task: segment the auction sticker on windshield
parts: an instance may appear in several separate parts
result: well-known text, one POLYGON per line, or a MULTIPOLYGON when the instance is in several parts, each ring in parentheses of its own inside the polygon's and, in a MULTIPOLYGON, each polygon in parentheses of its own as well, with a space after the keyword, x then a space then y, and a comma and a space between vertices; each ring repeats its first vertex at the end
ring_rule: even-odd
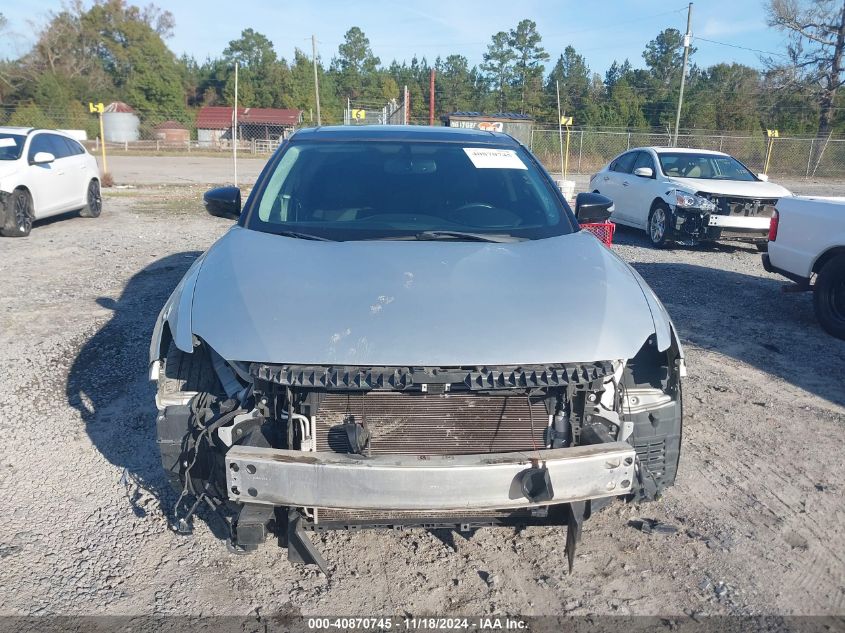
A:
POLYGON ((474 148, 463 148, 465 152, 475 167, 487 169, 491 168, 498 169, 527 169, 526 166, 514 150, 502 149, 474 148))

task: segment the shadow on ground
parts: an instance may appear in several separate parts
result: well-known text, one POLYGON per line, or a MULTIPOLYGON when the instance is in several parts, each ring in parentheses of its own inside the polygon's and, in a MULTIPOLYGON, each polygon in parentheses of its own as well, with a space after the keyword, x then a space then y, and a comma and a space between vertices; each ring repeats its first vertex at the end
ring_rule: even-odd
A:
POLYGON ((784 282, 764 277, 702 266, 674 263, 637 263, 633 265, 664 303, 681 335, 682 341, 729 356, 782 379, 835 404, 845 405, 845 391, 842 387, 842 377, 845 373, 845 342, 832 337, 822 330, 814 316, 811 293, 783 293, 784 282))
MULTIPOLYGON (((757 247, 752 242, 728 241, 720 241, 716 242, 705 242, 692 245, 687 245, 672 243, 666 248, 671 251, 690 251, 715 253, 722 252, 728 253, 741 252, 758 253, 757 247)), ((612 242, 617 245, 635 246, 643 248, 653 248, 645 231, 617 224, 612 242)))
POLYGON ((167 506, 176 499, 163 474, 156 443, 154 389, 148 378, 148 349, 154 323, 159 311, 173 289, 200 252, 182 252, 165 257, 150 264, 131 278, 117 301, 103 297, 97 299, 97 304, 112 310, 111 319, 85 342, 71 366, 67 380, 66 393, 69 404, 80 412, 90 439, 103 456, 116 466, 125 469, 125 480, 128 491, 140 487, 151 492, 167 506))

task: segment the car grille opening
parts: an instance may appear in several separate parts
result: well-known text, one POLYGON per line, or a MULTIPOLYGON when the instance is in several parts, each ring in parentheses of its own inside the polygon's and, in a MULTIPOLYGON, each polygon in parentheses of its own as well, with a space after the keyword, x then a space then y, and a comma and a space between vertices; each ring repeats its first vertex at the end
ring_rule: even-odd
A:
POLYGON ((503 396, 472 393, 439 393, 366 392, 358 393, 327 394, 320 403, 316 418, 316 451, 352 452, 343 424, 345 420, 366 421, 370 436, 370 454, 454 455, 522 451, 543 448, 545 428, 549 425, 549 417, 543 397, 532 397, 530 407, 524 394, 503 396))
POLYGON ((645 465, 654 477, 657 483, 662 481, 665 471, 666 447, 665 437, 653 437, 635 441, 634 446, 637 456, 640 462, 645 465))

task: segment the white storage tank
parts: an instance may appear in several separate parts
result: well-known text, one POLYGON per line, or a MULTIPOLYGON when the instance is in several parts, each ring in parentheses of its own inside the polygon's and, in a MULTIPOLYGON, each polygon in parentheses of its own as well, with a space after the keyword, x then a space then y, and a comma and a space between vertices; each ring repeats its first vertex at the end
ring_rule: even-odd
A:
POLYGON ((131 107, 122 102, 112 102, 105 108, 103 116, 104 135, 107 142, 131 142, 138 141, 140 136, 139 131, 140 122, 138 117, 134 112, 131 107))

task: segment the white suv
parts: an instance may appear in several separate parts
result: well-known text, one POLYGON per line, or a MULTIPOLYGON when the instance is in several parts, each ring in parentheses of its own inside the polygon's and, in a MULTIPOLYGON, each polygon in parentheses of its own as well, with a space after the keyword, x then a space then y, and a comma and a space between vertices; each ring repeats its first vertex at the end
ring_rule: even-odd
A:
POLYGON ((23 237, 29 234, 34 220, 76 210, 84 217, 98 217, 101 211, 100 177, 97 162, 78 141, 63 133, 53 130, 38 130, 30 128, 0 127, 0 235, 11 237, 23 237))

